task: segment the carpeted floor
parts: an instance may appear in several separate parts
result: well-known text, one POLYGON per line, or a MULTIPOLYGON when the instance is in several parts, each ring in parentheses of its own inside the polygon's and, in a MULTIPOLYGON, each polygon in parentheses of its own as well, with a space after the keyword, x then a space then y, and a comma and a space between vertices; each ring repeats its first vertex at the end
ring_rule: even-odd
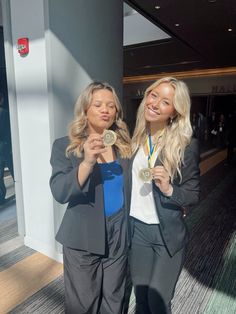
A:
POLYGON ((235 232, 236 228, 236 196, 235 192, 236 180, 236 168, 226 168, 221 164, 201 178, 202 184, 202 199, 200 203, 187 218, 187 224, 190 230, 190 239, 187 254, 187 258, 182 272, 176 288, 176 293, 173 302, 173 313, 183 314, 188 313, 221 314, 226 313, 230 314, 236 313, 236 264, 235 256, 236 236, 235 232), (226 278, 232 278, 227 281, 226 278))
POLYGON ((59 314, 64 313, 64 292, 63 279, 62 274, 45 287, 40 290, 33 295, 24 302, 8 313, 15 314, 20 314, 24 313, 32 314, 30 313, 44 314, 51 313, 55 314, 59 314))
MULTIPOLYGON (((173 314, 232 314, 236 313, 236 203, 236 195, 235 191, 236 181, 236 168, 232 166, 226 166, 222 163, 206 172, 201 178, 201 201, 196 207, 192 208, 186 220, 188 226, 190 231, 190 238, 186 261, 184 267, 177 284, 175 296, 173 302, 173 314)), ((49 314, 64 313, 63 301, 64 297, 63 279, 60 269, 56 268, 55 273, 56 275, 44 285, 32 293, 29 290, 28 297, 23 301, 17 303, 14 307, 7 311, 2 310, 1 303, 5 301, 0 298, 0 313, 36 313, 49 314)), ((0 225, 0 288, 2 292, 1 275, 15 265, 21 263, 38 253, 22 245, 14 246, 14 239, 17 239, 16 223, 14 220, 10 220, 0 225), (1 254, 1 250, 6 243, 11 243, 14 249, 6 254, 1 254)), ((129 314, 134 313, 135 301, 132 293, 130 300, 129 309, 129 314)), ((36 259, 42 259, 39 255, 36 259)))
POLYGON ((11 218, 13 219, 10 219, 1 224, 0 229, 0 244, 5 242, 16 237, 17 237, 17 227, 16 218, 11 218))

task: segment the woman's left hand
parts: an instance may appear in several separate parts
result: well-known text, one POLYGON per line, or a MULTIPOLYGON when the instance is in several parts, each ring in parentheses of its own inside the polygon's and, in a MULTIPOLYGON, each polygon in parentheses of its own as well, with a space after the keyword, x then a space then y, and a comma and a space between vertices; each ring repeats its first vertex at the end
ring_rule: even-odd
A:
POLYGON ((170 183, 170 178, 168 173, 163 166, 159 166, 152 168, 152 173, 153 179, 156 185, 160 190, 161 192, 167 196, 171 196, 173 192, 173 188, 171 184, 170 183))

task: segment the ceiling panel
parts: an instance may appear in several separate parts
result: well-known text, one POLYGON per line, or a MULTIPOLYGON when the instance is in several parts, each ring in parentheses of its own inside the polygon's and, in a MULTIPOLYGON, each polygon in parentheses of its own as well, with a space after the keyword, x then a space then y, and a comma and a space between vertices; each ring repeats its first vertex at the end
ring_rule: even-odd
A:
POLYGON ((158 26, 171 36, 171 40, 158 41, 124 47, 124 75, 128 76, 160 73, 165 72, 181 71, 197 69, 234 66, 236 65, 236 0, 181 0, 177 1, 171 0, 147 0, 125 1, 136 10, 158 26), (155 9, 155 6, 160 6, 160 9, 155 9), (231 33, 227 30, 231 28, 231 33))

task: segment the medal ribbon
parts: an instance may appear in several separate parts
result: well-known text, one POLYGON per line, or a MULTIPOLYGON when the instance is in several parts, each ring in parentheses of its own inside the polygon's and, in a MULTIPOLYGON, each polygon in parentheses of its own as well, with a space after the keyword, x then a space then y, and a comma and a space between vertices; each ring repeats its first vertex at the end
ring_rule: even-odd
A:
MULTIPOLYGON (((155 149, 157 145, 157 143, 154 145, 152 145, 151 135, 149 134, 148 138, 147 139, 148 156, 148 167, 151 168, 151 162, 153 158, 155 151, 155 149)), ((158 138, 159 139, 161 138, 164 132, 164 130, 163 130, 158 138)))
POLYGON ((153 145, 152 144, 151 136, 150 133, 147 139, 148 156, 148 167, 151 168, 151 161, 154 155, 156 145, 157 144, 153 145))

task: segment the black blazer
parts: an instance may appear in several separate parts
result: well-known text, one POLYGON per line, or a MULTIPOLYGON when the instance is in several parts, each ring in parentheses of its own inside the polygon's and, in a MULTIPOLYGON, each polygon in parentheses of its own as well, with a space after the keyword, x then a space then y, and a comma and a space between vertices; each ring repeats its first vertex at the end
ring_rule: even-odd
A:
MULTIPOLYGON (((182 181, 178 178, 175 179, 173 183, 173 193, 171 197, 165 196, 153 182, 153 192, 155 204, 160 223, 160 227, 164 242, 170 255, 172 256, 184 246, 187 240, 188 236, 186 225, 183 215, 183 210, 181 209, 195 204, 199 201, 200 187, 200 174, 199 163, 200 159, 198 141, 193 138, 190 144, 186 147, 184 157, 184 162, 181 168, 182 177, 182 181)), ((160 159, 157 159, 154 166, 161 165, 160 159)), ((134 158, 136 156, 133 156, 132 163, 134 158)), ((130 173, 132 169, 130 166, 130 173)))
MULTIPOLYGON (((50 180, 50 185, 53 196, 60 204, 69 203, 56 236, 56 240, 67 247, 83 250, 96 254, 105 254, 105 221, 104 208, 103 189, 99 167, 96 163, 92 172, 84 185, 80 186, 77 179, 78 166, 82 162, 83 158, 78 158, 72 154, 67 158, 65 152, 69 142, 68 136, 55 140, 52 148, 52 152, 50 161, 52 166, 52 174, 50 180)), ((128 168, 127 159, 122 159, 116 154, 123 169, 124 182, 125 186, 127 181, 128 168)), ((125 203, 123 208, 127 209, 127 200, 126 193, 124 193, 125 203)), ((128 219, 128 209, 125 212, 126 222, 128 219)))

